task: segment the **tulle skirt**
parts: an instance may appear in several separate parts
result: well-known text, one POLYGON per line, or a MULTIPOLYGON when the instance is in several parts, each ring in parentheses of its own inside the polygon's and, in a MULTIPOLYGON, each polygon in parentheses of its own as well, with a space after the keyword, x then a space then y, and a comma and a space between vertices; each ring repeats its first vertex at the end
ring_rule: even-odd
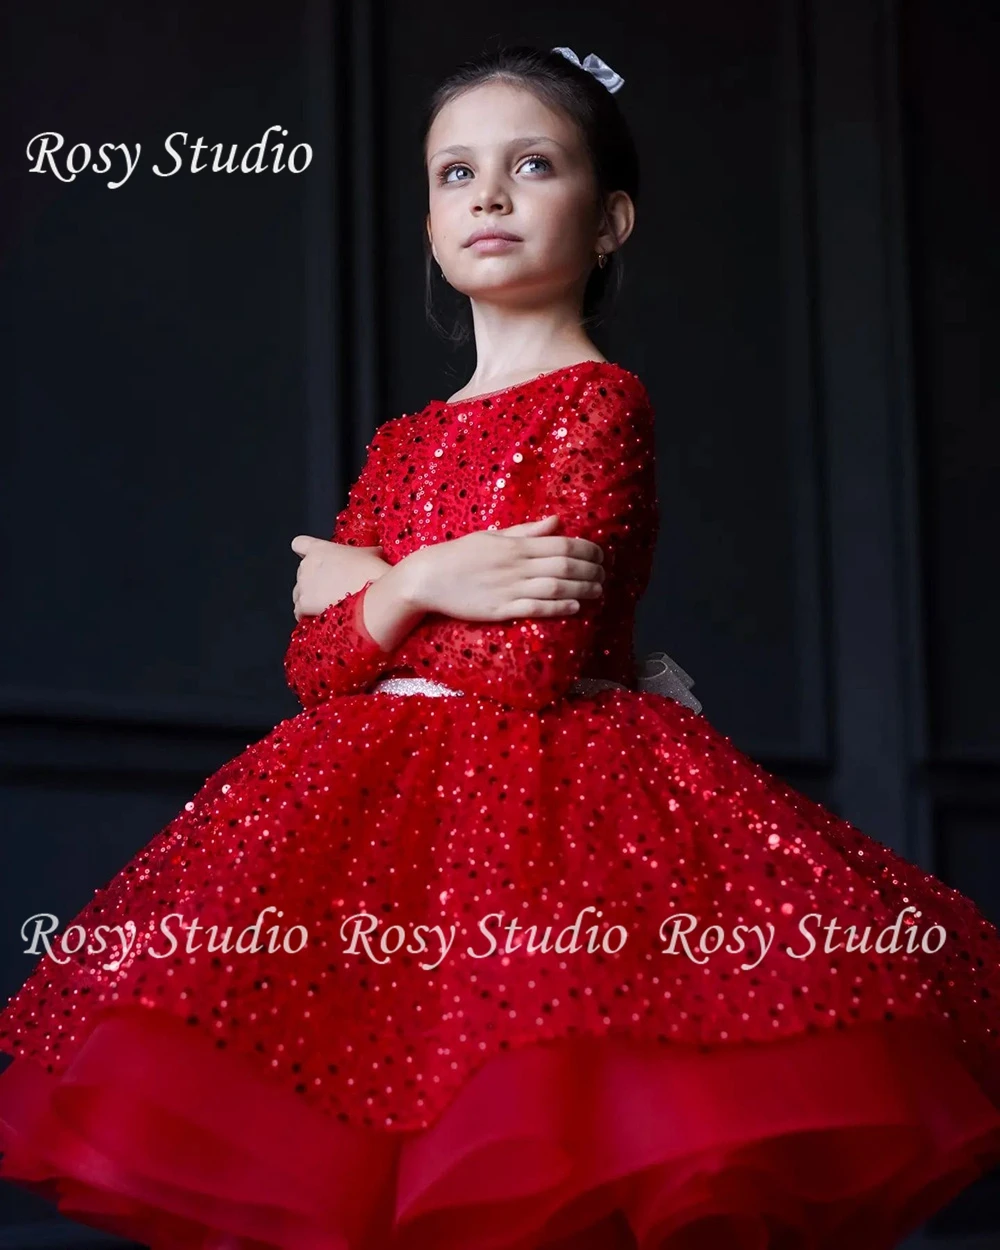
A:
POLYGON ((718 1051, 586 1036, 518 1047, 481 1065, 432 1127, 407 1134, 348 1126, 310 1107, 233 1056, 223 1054, 167 1013, 132 1006, 108 1011, 60 1078, 25 1058, 0 1079, 0 1135, 6 1148, 1 1173, 42 1194, 75 1220, 160 1248, 201 1247, 205 1250, 538 1250, 616 1250, 770 1250, 774 1248, 887 1250, 1000 1158, 1000 1112, 958 1060, 947 1037, 927 1022, 904 1019, 718 1051))

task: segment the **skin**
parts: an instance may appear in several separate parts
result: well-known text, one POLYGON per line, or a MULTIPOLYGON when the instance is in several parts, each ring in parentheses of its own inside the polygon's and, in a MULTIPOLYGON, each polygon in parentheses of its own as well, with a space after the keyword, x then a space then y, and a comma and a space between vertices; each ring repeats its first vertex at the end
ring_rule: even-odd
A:
MULTIPOLYGON (((500 389, 583 360, 604 360, 581 326, 584 289, 599 254, 615 251, 632 233, 636 214, 630 196, 619 190, 601 200, 584 140, 572 120, 520 86, 494 80, 462 93, 439 112, 429 132, 425 150, 429 192, 426 228, 431 250, 448 283, 470 298, 478 363, 471 379, 452 400, 500 389), (521 242, 492 254, 466 245, 470 235, 480 228, 497 228, 519 235, 521 242)), ((384 650, 393 650, 429 610, 470 621, 558 616, 579 610, 580 599, 600 596, 604 577, 602 549, 589 541, 559 534, 557 516, 498 530, 481 531, 420 549, 391 567, 376 548, 345 548, 308 535, 297 535, 291 546, 303 558, 293 595, 297 617, 317 611, 374 579, 364 598, 364 625, 384 650)))
POLYGON ((497 80, 467 92, 439 111, 426 141, 429 202, 426 228, 432 251, 448 282, 471 299, 478 366, 456 399, 511 385, 545 371, 587 359, 604 359, 580 325, 585 285, 600 252, 610 253, 626 241, 634 226, 634 206, 625 192, 615 192, 600 206, 592 165, 576 124, 524 89, 497 80), (495 227, 517 233, 525 241, 494 255, 464 246, 469 234, 481 227, 495 227))

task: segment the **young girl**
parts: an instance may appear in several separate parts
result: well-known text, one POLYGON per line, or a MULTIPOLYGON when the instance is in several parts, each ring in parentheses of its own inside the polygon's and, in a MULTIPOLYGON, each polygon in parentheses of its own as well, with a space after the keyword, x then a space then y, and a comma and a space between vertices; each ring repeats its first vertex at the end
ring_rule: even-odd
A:
POLYGON ((163 831, 90 902, 0 1015, 0 1038, 14 1061, 0 1078, 3 1176, 51 1197, 72 1218, 157 1246, 225 1250, 523 1250, 889 1248, 1000 1158, 998 934, 969 900, 766 772, 698 713, 679 670, 676 699, 635 682, 633 614, 648 580, 657 527, 651 406, 640 379, 596 351, 584 330, 634 223, 638 169, 607 65, 560 50, 510 49, 465 66, 435 93, 425 136, 428 258, 471 303, 478 367, 461 392, 381 425, 330 542, 299 535, 295 625, 285 665, 304 708, 218 771, 163 831))

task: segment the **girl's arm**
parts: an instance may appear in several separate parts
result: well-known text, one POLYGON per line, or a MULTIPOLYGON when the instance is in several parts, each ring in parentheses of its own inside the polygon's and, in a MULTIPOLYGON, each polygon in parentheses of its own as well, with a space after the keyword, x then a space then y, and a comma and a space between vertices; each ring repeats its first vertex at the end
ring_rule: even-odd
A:
POLYGON ((586 384, 580 406, 566 415, 566 433, 552 454, 537 502, 538 515, 557 514, 562 521, 561 533, 591 540, 603 547, 608 575, 602 597, 582 600, 578 613, 552 618, 522 618, 504 622, 466 622, 431 612, 397 647, 392 661, 465 692, 522 708, 539 709, 561 696, 581 673, 608 597, 626 592, 615 569, 618 554, 631 549, 634 561, 643 550, 647 571, 657 534, 658 516, 655 481, 654 416, 644 390, 622 394, 596 380, 586 384))
MULTIPOLYGON (((312 708, 334 695, 361 692, 387 668, 396 663, 393 649, 384 650, 366 628, 363 612, 365 592, 374 581, 381 581, 391 570, 385 561, 385 570, 359 589, 352 591, 314 616, 303 616, 293 629, 283 662, 287 681, 305 708, 312 708)), ((350 488, 347 504, 336 519, 332 541, 354 546, 374 546, 379 543, 380 485, 385 469, 386 432, 392 420, 378 428, 368 447, 368 457, 356 483, 350 488)), ((421 618, 402 596, 385 598, 377 620, 381 638, 410 627, 421 618)))

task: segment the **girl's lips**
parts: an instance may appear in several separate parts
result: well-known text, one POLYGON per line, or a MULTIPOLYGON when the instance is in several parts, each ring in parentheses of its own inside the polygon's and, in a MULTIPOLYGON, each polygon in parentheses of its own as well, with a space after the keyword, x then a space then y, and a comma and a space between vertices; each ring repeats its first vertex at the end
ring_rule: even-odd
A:
POLYGON ((475 241, 469 246, 472 250, 489 253, 505 251, 517 245, 522 241, 496 237, 487 237, 475 241))

